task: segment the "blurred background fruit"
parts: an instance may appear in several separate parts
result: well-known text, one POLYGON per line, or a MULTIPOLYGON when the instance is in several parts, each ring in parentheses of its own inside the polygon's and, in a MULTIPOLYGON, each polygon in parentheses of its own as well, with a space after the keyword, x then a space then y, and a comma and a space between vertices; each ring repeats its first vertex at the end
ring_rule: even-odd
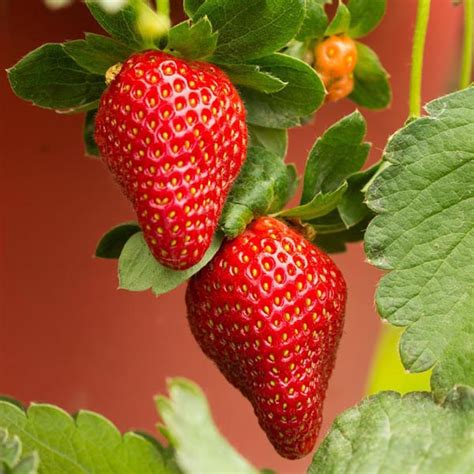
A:
MULTIPOLYGON (((0 151, 0 194, 0 391, 26 402, 31 400, 55 403, 70 411, 85 408, 102 412, 122 429, 137 428, 154 432, 156 419, 152 396, 165 390, 165 378, 176 375, 189 377, 199 383, 207 393, 218 425, 233 444, 256 465, 272 467, 282 473, 304 472, 310 461, 310 457, 297 462, 283 460, 276 454, 259 427, 250 405, 201 353, 190 333, 185 316, 184 287, 156 300, 150 293, 132 294, 117 290, 115 263, 93 259, 95 244, 103 232, 116 224, 133 219, 133 212, 100 161, 84 157, 81 140, 82 116, 63 116, 35 108, 16 98, 9 89, 5 74, 1 74, 0 151)), ((325 409, 324 433, 336 415, 363 397, 381 324, 374 310, 373 297, 379 273, 364 262, 362 244, 334 258, 345 274, 349 289, 347 321, 335 372, 330 384, 325 409)), ((407 114, 411 35, 415 19, 416 0, 390 0, 387 16, 377 31, 364 40, 378 52, 384 65, 392 77, 394 100, 391 108, 381 112, 363 112, 368 120, 369 139, 374 145, 370 163, 379 158, 388 137, 403 124, 407 114)), ((0 0, 0 63, 3 69, 12 65, 24 54, 43 43, 79 38, 86 31, 98 31, 98 27, 80 2, 65 10, 49 11, 40 0, 0 0)), ((423 99, 429 100, 446 92, 456 83, 462 12, 447 2, 434 2, 428 38, 423 99)), ((308 151, 316 138, 326 127, 355 108, 351 102, 324 105, 313 124, 291 132, 289 160, 296 162, 301 172, 308 151)), ((174 11, 179 13, 182 3, 174 1, 174 11)))

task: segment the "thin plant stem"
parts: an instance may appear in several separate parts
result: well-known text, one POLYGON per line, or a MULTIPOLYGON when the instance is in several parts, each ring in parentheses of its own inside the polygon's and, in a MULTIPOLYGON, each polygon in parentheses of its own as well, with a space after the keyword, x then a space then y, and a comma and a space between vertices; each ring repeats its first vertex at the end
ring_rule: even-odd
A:
POLYGON ((472 61, 473 49, 473 0, 464 0, 464 35, 462 59, 460 85, 460 89, 464 89, 470 85, 472 81, 472 67, 473 59, 472 61))
POLYGON ((168 0, 156 0, 156 8, 157 12, 168 17, 170 16, 170 1, 168 0))
POLYGON ((421 116, 421 96, 424 53, 431 4, 431 0, 418 0, 418 7, 413 44, 410 87, 409 114, 409 119, 415 118, 421 116))

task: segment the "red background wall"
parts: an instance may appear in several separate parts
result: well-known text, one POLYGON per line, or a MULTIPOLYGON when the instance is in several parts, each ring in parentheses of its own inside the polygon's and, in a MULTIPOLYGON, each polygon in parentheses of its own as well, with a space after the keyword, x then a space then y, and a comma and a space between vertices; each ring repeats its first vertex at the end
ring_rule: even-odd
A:
MULTIPOLYGON (((217 424, 230 441, 258 467, 269 466, 283 473, 303 472, 310 461, 310 457, 298 462, 285 461, 276 455, 258 426, 249 403, 234 389, 227 384, 215 368, 200 352, 187 327, 182 288, 157 299, 149 293, 134 294, 116 290, 115 262, 97 260, 92 257, 97 240, 104 231, 116 224, 133 218, 132 212, 100 162, 83 156, 81 137, 82 117, 61 115, 35 108, 13 96, 3 71, 0 75, 0 373, 0 391, 24 401, 46 401, 57 404, 70 411, 85 408, 101 412, 115 422, 121 430, 137 428, 154 432, 156 419, 152 396, 165 391, 165 378, 177 375, 191 378, 200 384, 208 396, 217 424)), ((373 306, 374 289, 379 273, 365 263, 361 245, 352 245, 349 252, 335 257, 347 277, 350 292, 345 333, 325 408, 324 433, 336 415, 362 398, 379 325, 373 306)), ((13 64, 25 53, 43 43, 78 38, 85 31, 99 31, 83 5, 54 13, 46 10, 39 0, 0 0, 0 64, 2 69, 13 64)), ((401 126, 406 117, 411 33, 415 16, 416 0, 390 0, 388 14, 380 29, 367 40, 379 53, 393 80, 394 101, 390 110, 379 112, 364 112, 369 124, 369 138, 374 144, 371 161, 378 159, 388 136, 401 126)), ((450 88, 452 78, 447 72, 457 65, 460 12, 444 0, 435 0, 428 41, 424 97, 430 100, 450 88)), ((350 102, 324 107, 314 124, 292 132, 289 159, 295 161, 302 172, 306 154, 317 136, 330 124, 354 108, 350 102)))

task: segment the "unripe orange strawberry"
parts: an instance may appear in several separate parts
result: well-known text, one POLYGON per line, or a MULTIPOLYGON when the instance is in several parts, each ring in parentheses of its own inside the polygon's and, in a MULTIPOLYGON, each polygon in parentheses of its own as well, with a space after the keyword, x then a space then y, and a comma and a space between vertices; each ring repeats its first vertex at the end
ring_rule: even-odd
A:
POLYGON ((346 287, 343 276, 332 260, 298 233, 273 217, 258 218, 236 239, 225 242, 210 264, 190 280, 186 296, 189 324, 195 337, 205 354, 215 362, 225 377, 247 397, 252 404, 261 426, 276 449, 282 456, 293 459, 305 456, 313 449, 321 426, 323 403, 330 375, 334 367, 338 343, 342 334, 346 299, 346 287))
POLYGON ((355 42, 349 36, 332 36, 316 44, 315 50, 315 66, 318 72, 334 78, 344 76, 353 72, 357 62, 358 56, 355 42))
POLYGON ((333 80, 330 80, 326 86, 328 92, 326 98, 327 101, 335 102, 344 98, 348 96, 352 92, 354 87, 354 83, 353 74, 349 74, 333 80))
POLYGON ((327 101, 337 101, 349 95, 353 91, 354 85, 353 72, 357 63, 358 56, 356 44, 349 36, 332 36, 316 44, 315 50, 315 67, 321 78, 326 88, 328 94, 326 98, 327 101))
POLYGON ((244 106, 236 90, 225 74, 217 67, 209 64, 182 60, 159 51, 149 51, 133 55, 124 63, 104 94, 96 118, 95 138, 103 158, 135 210, 146 241, 155 258, 162 264, 183 271, 199 262, 210 245, 228 193, 246 157, 247 137, 244 106))

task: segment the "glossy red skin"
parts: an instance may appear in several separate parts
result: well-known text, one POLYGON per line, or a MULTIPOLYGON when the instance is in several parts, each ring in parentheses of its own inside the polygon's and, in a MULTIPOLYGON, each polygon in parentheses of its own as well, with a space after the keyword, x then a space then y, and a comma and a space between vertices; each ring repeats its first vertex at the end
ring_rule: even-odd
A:
POLYGON ((297 233, 278 220, 267 217, 255 220, 241 236, 225 243, 208 266, 192 278, 188 286, 186 297, 189 324, 194 335, 205 354, 215 362, 225 377, 249 399, 253 406, 261 426, 280 455, 290 459, 302 458, 313 449, 321 426, 323 403, 329 379, 334 366, 337 348, 342 333, 346 298, 346 286, 342 274, 329 257, 297 233))
POLYGON ((96 120, 95 138, 103 158, 118 183, 134 207, 146 241, 155 258, 163 265, 183 271, 199 262, 210 245, 228 193, 246 157, 247 137, 244 106, 236 90, 225 74, 215 66, 204 63, 184 61, 158 51, 148 51, 133 55, 125 63, 102 97, 96 120))

